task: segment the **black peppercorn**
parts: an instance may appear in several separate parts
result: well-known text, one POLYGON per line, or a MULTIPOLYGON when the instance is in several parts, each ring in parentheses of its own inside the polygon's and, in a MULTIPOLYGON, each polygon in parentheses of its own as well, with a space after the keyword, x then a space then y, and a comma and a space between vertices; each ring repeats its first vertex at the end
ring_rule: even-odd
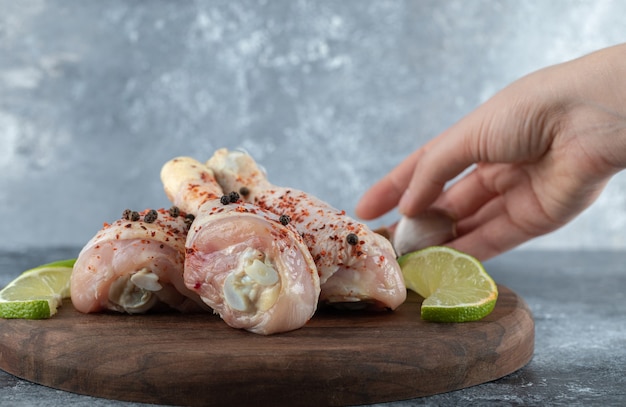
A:
POLYGON ((358 244, 359 240, 357 235, 353 233, 351 233, 346 236, 346 240, 348 244, 353 245, 354 245, 358 244))
POLYGON ((228 205, 230 203, 230 199, 229 196, 225 195, 224 195, 220 198, 220 202, 224 205, 228 205))
POLYGON ((231 203, 235 203, 240 199, 240 195, 237 192, 233 191, 229 193, 229 199, 231 203))
POLYGON ((187 214, 184 221, 187 227, 190 227, 194 220, 195 220, 195 216, 192 214, 187 214))
POLYGON ((136 211, 131 211, 130 216, 130 220, 133 221, 138 221, 140 218, 140 214, 136 211))
POLYGON ((169 210, 169 214, 174 218, 178 217, 180 214, 180 209, 176 206, 172 206, 169 210))
POLYGON ((242 186, 239 190, 239 194, 244 197, 244 198, 248 196, 250 192, 249 188, 242 186))
POLYGON ((122 218, 126 220, 130 220, 131 214, 132 211, 130 209, 126 209, 123 211, 122 218))
POLYGON ((156 210, 152 209, 146 213, 144 217, 144 221, 147 223, 151 223, 155 222, 158 217, 158 213, 156 210))
POLYGON ((281 224, 285 226, 289 224, 291 220, 291 219, 288 215, 282 214, 284 215, 280 215, 279 220, 281 224))

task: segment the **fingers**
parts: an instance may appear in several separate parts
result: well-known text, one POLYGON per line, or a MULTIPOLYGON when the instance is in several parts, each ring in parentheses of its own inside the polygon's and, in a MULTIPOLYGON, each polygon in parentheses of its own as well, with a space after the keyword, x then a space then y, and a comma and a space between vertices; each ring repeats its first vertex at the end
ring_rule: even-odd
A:
POLYGON ((437 200, 433 204, 433 206, 441 209, 448 213, 455 219, 459 220, 472 215, 490 200, 497 196, 497 191, 494 190, 491 180, 488 178, 491 173, 497 172, 497 168, 489 171, 489 166, 482 165, 477 167, 472 171, 459 180, 447 190, 443 192, 437 200))
POLYGON ((459 237, 445 245, 469 254, 482 261, 492 258, 521 244, 537 236, 521 228, 512 219, 507 212, 500 208, 500 202, 492 201, 488 213, 482 213, 478 216, 471 218, 459 223, 458 227, 459 237))
POLYGON ((355 210, 357 215, 364 219, 372 219, 382 215, 397 206, 402 214, 411 217, 428 208, 439 195, 444 188, 447 182, 459 174, 477 160, 465 146, 469 145, 473 142, 468 138, 464 139, 466 134, 462 131, 463 125, 457 124, 431 141, 408 157, 399 165, 367 191, 358 202, 355 210))
POLYGON ((531 132, 534 128, 526 123, 535 123, 535 119, 544 117, 535 113, 541 110, 532 98, 520 97, 519 92, 524 86, 518 85, 506 89, 495 96, 414 153, 366 193, 357 206, 357 215, 366 219, 370 219, 381 215, 398 205, 399 212, 406 216, 412 217, 427 209, 440 195, 448 182, 456 177, 473 164, 483 162, 515 162, 539 155, 550 145, 550 137, 543 137, 544 132, 532 133, 537 140, 524 138, 515 129, 531 132))
POLYGON ((425 152, 416 163, 413 173, 406 189, 399 202, 399 210, 404 216, 413 217, 429 207, 440 195, 447 183, 477 161, 479 157, 471 152, 477 150, 471 146, 477 143, 473 138, 471 131, 464 131, 465 127, 462 121, 431 141, 424 149, 425 152))
POLYGON ((413 173, 416 163, 424 152, 421 149, 416 151, 403 161, 383 178, 371 187, 361 198, 357 204, 355 211, 358 216, 364 219, 372 219, 382 215, 392 209, 397 205, 409 182, 413 173))
POLYGON ((511 199, 511 194, 517 195, 517 202, 534 199, 534 191, 532 190, 530 177, 523 167, 514 164, 498 163, 480 163, 470 172, 460 179, 447 190, 442 193, 438 199, 434 202, 433 206, 441 209, 452 215, 455 219, 460 220, 474 215, 492 200, 502 195, 511 199))
POLYGON ((450 242, 446 243, 447 246, 471 255, 481 261, 485 261, 514 248, 532 238, 523 233, 506 229, 506 222, 498 217, 483 225, 479 228, 450 242))
MULTIPOLYGON (((527 173, 521 170, 515 171, 510 167, 506 170, 506 164, 489 166, 481 169, 485 173, 480 175, 485 181, 481 181, 487 191, 492 191, 496 194, 490 198, 485 194, 479 194, 476 199, 474 208, 470 205, 458 207, 459 212, 462 216, 457 223, 457 239, 449 243, 451 247, 467 252, 483 261, 513 248, 531 239, 557 229, 565 223, 556 221, 547 216, 540 196, 535 195, 531 188, 531 180, 527 173)), ((468 184, 460 185, 460 189, 449 192, 462 193, 462 189, 472 187, 468 184)))

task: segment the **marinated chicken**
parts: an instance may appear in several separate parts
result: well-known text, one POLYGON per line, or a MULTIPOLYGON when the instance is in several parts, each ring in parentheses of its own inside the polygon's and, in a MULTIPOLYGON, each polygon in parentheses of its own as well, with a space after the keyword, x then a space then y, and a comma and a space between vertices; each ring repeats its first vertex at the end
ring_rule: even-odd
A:
POLYGON ((184 280, 187 287, 199 295, 205 303, 215 310, 228 325, 264 335, 297 329, 303 326, 313 315, 316 310, 320 291, 319 279, 312 256, 299 233, 293 225, 271 212, 241 200, 238 192, 231 191, 226 195, 215 179, 212 170, 196 160, 186 157, 178 157, 165 164, 160 175, 167 195, 175 205, 196 215, 187 237, 184 280))
POLYGON ((303 238, 312 255, 319 274, 321 287, 320 302, 338 304, 353 308, 394 309, 406 300, 406 290, 400 268, 393 248, 388 240, 373 231, 367 226, 347 216, 345 212, 337 209, 310 194, 291 188, 275 186, 269 182, 264 172, 249 154, 239 151, 230 151, 220 148, 206 163, 225 192, 240 191, 244 200, 289 219, 303 238))
POLYGON ((142 212, 126 211, 122 218, 110 224, 106 224, 83 248, 79 254, 71 276, 71 300, 77 310, 86 313, 108 310, 133 314, 146 312, 152 309, 175 309, 182 312, 209 311, 209 307, 204 304, 197 293, 187 288, 183 280, 183 272, 185 253, 185 242, 190 219, 176 208, 171 209, 147 210, 142 212))

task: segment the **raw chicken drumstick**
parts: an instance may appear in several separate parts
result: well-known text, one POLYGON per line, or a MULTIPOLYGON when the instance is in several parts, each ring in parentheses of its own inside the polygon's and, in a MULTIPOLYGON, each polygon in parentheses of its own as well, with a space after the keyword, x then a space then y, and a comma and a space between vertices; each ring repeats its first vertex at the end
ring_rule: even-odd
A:
POLYGON ((260 334, 269 334, 288 331, 302 327, 313 315, 316 309, 320 290, 319 279, 312 257, 301 237, 293 226, 277 215, 251 204, 242 202, 237 194, 225 195, 215 179, 211 170, 201 163, 189 157, 180 157, 169 161, 162 167, 161 176, 167 196, 177 206, 196 215, 187 237, 184 280, 187 287, 200 295, 203 301, 216 311, 228 325, 260 334))
POLYGON ((185 312, 210 310, 201 300, 197 294, 186 287, 183 281, 183 269, 185 253, 185 242, 189 222, 184 213, 177 213, 177 209, 173 208, 169 211, 163 209, 138 212, 125 211, 123 218, 105 226, 84 247, 79 254, 71 275, 71 300, 77 310, 86 313, 107 310, 130 313, 143 313, 153 308, 165 306, 185 312))
POLYGON ((347 216, 344 211, 337 210, 319 199, 299 190, 272 185, 250 155, 244 152, 219 149, 207 162, 207 166, 212 169, 223 190, 227 192, 238 191, 246 201, 289 218, 303 238, 312 254, 319 273, 321 286, 320 302, 351 304, 353 308, 366 307, 377 309, 394 309, 406 300, 406 287, 393 248, 388 240, 374 232, 365 225, 347 216))

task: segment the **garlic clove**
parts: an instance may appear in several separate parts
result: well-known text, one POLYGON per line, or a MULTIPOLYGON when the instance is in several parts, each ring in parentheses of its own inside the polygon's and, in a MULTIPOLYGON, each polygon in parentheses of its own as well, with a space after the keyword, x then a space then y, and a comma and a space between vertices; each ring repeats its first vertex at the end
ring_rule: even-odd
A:
POLYGON ((391 240, 397 255, 400 256, 404 254, 431 246, 440 245, 447 242, 456 237, 456 224, 452 217, 440 210, 434 209, 430 209, 414 217, 410 218, 406 217, 402 217, 392 232, 391 240))

